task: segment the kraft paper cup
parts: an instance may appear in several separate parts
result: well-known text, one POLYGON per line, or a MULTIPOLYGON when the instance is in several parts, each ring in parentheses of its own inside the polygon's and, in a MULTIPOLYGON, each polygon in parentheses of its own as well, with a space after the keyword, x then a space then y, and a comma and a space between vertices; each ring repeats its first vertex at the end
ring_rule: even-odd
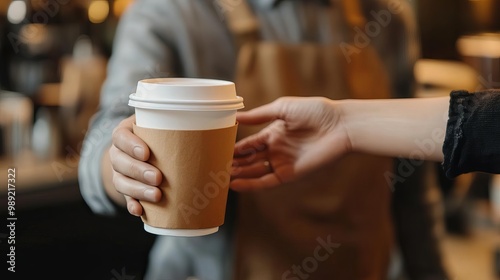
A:
POLYGON ((187 236, 199 236, 214 233, 223 224, 228 190, 230 172, 237 127, 236 122, 236 112, 244 107, 242 98, 237 96, 234 83, 227 81, 208 79, 175 78, 139 80, 136 92, 129 96, 129 105, 135 108, 136 120, 133 132, 147 143, 151 151, 149 162, 162 171, 164 177, 161 185, 162 199, 159 203, 140 202, 144 209, 143 221, 145 230, 151 233, 162 235, 187 236))

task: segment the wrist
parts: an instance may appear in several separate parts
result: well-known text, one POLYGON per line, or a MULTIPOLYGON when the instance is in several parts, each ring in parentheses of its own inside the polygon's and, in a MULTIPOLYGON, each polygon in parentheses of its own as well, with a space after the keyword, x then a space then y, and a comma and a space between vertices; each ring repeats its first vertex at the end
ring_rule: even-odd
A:
POLYGON ((341 137, 346 140, 344 144, 347 152, 348 153, 354 152, 356 148, 354 138, 355 134, 354 130, 356 126, 353 126, 353 119, 354 115, 352 114, 353 110, 351 109, 352 105, 352 100, 333 100, 331 101, 334 112, 336 112, 338 116, 338 128, 340 132, 344 137, 341 137))

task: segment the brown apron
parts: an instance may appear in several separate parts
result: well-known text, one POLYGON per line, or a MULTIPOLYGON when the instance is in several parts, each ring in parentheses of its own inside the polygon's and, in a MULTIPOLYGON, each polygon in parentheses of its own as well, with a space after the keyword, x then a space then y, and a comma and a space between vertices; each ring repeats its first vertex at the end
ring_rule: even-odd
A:
MULTIPOLYGON (((350 155, 337 163, 327 165, 313 174, 294 183, 288 183, 277 188, 239 194, 238 214, 236 228, 236 262, 234 280, 301 279, 339 279, 343 280, 382 279, 386 278, 393 238, 390 210, 390 188, 384 177, 384 172, 392 170, 393 159, 364 155, 350 155)), ((237 70, 235 81, 238 94, 244 98, 246 110, 270 102, 281 96, 323 96, 333 99, 358 98, 390 98, 390 87, 387 73, 376 51, 370 46, 363 48, 359 54, 352 55, 350 64, 338 45, 324 45, 309 43, 289 45, 276 42, 263 42, 256 40, 250 31, 259 26, 244 0, 237 10, 230 13, 229 23, 240 42, 237 70)), ((358 1, 344 0, 339 2, 345 10, 348 30, 364 25, 364 19, 361 15, 358 1)), ((264 127, 239 126, 238 138, 244 137, 264 127)), ((351 33, 345 40, 349 43, 353 37, 351 33)))

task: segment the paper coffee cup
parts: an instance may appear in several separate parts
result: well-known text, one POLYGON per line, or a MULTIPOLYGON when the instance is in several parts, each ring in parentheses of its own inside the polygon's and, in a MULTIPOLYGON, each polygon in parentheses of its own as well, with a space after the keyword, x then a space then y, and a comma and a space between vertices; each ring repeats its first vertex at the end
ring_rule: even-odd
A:
POLYGON ((164 176, 160 189, 162 193, 162 200, 158 203, 139 201, 144 209, 143 220, 145 230, 154 234, 182 236, 197 236, 215 233, 224 220, 233 152, 237 129, 236 120, 236 112, 243 107, 243 99, 237 96, 234 83, 227 81, 208 79, 174 78, 139 80, 136 92, 129 96, 129 105, 135 107, 136 121, 134 132, 147 143, 151 151, 149 162, 161 170, 164 176))

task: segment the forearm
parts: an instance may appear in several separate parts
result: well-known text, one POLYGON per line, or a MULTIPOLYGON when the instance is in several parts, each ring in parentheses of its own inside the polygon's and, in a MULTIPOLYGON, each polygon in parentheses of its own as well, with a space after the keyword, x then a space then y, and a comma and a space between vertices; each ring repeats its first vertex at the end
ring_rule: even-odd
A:
POLYGON ((124 195, 118 192, 114 186, 113 179, 113 172, 112 165, 110 160, 109 153, 105 152, 103 156, 101 162, 101 170, 103 183, 105 191, 108 197, 112 200, 118 205, 126 207, 126 201, 124 195))
POLYGON ((337 102, 341 111, 344 124, 350 140, 352 151, 395 157, 403 157, 439 161, 443 160, 442 148, 445 135, 449 104, 449 97, 438 98, 375 100, 345 100, 337 102))
MULTIPOLYGON (((111 141, 111 133, 109 133, 115 126, 115 121, 111 121, 104 119, 102 113, 97 113, 94 117, 92 122, 86 135, 83 142, 82 152, 79 164, 79 186, 81 194, 85 201, 94 213, 105 215, 116 215, 116 207, 107 193, 104 183, 105 182, 112 182, 112 172, 104 172, 104 167, 103 158, 108 152, 111 141), (108 174, 108 177, 103 177, 103 174, 108 174)), ((109 183, 105 185, 110 185, 109 183)))

